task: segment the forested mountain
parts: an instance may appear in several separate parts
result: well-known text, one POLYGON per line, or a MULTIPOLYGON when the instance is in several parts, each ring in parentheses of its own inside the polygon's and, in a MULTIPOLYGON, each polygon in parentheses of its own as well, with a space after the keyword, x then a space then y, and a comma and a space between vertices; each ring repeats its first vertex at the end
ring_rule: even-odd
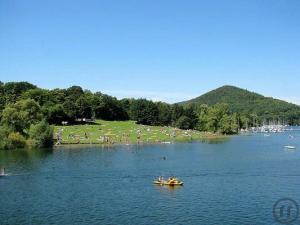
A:
POLYGON ((196 98, 188 101, 179 103, 179 104, 184 105, 190 105, 194 104, 198 106, 204 104, 210 106, 212 106, 218 103, 224 103, 228 104, 230 111, 238 113, 242 115, 256 115, 258 120, 261 122, 278 121, 293 124, 299 123, 300 115, 300 106, 293 104, 280 100, 268 97, 265 97, 259 94, 243 89, 232 86, 224 86, 209 92, 196 98))

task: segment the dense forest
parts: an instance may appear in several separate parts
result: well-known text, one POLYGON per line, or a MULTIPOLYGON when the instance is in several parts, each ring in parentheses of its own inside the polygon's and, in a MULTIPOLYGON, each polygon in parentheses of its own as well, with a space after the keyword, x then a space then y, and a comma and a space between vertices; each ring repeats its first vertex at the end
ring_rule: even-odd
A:
MULTIPOLYGON (((161 102, 155 102, 144 99, 125 99, 119 100, 114 97, 98 92, 93 93, 78 86, 73 86, 66 89, 57 89, 49 90, 40 88, 27 82, 12 82, 4 83, 0 82, 0 118, 1 122, 0 133, 0 149, 7 149, 26 146, 41 147, 45 147, 52 146, 53 129, 52 125, 59 125, 63 123, 69 125, 86 122, 91 122, 96 119, 111 120, 133 120, 140 124, 149 125, 170 126, 177 127, 181 129, 195 129, 201 131, 206 131, 225 134, 235 134, 241 128, 262 122, 262 110, 273 118, 280 118, 283 114, 285 119, 291 123, 295 123, 299 121, 299 108, 293 105, 282 102, 282 104, 286 104, 290 107, 283 107, 277 100, 273 100, 274 104, 261 100, 260 104, 260 109, 254 109, 246 103, 241 102, 240 96, 231 95, 232 99, 237 102, 235 108, 232 103, 224 100, 225 94, 210 96, 205 96, 207 100, 207 104, 197 104, 193 103, 183 104, 169 104, 161 102)), ((254 95, 258 98, 252 97, 255 102, 262 97, 254 95)))
POLYGON ((249 121, 249 125, 254 125, 254 123, 261 124, 264 122, 269 123, 273 121, 292 125, 299 124, 300 120, 300 106, 294 104, 288 103, 284 101, 263 96, 256 93, 250 92, 244 89, 239 88, 232 86, 224 86, 209 92, 201 96, 191 100, 184 102, 178 104, 186 106, 189 105, 195 105, 200 106, 204 104, 210 106, 212 106, 218 103, 223 103, 228 104, 229 110, 243 116, 243 117, 247 117, 249 121))

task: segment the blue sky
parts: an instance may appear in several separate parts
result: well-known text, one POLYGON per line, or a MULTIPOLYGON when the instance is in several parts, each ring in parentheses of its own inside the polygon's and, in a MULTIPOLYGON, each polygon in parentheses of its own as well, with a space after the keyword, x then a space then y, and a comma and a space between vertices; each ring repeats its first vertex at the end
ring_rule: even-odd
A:
POLYGON ((191 98, 223 85, 234 85, 266 95, 283 99, 300 104, 300 0, 250 0, 246 1, 220 0, 194 1, 160 0, 106 0, 62 0, 40 1, 2 0, 0 4, 0 80, 5 82, 26 80, 44 88, 67 87, 75 84, 94 91, 100 91, 119 97, 143 97, 170 102, 180 101, 191 98))

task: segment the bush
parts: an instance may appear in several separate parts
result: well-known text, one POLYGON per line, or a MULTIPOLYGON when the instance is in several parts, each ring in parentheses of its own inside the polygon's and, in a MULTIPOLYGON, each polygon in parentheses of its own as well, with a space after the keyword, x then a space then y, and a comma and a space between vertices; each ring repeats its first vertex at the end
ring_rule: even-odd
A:
POLYGON ((13 132, 9 134, 7 139, 7 143, 6 144, 8 145, 9 149, 24 148, 26 145, 26 140, 20 133, 16 132, 13 132))
POLYGON ((3 126, 1 126, 0 129, 0 149, 7 149, 9 148, 8 137, 9 133, 9 129, 3 126))
POLYGON ((10 149, 10 145, 8 141, 8 138, 7 137, 3 138, 1 136, 0 145, 0 150, 6 150, 10 149))
POLYGON ((192 127, 192 122, 190 118, 186 116, 181 116, 178 120, 176 124, 176 128, 177 127, 181 129, 191 129, 192 127))
POLYGON ((31 125, 29 133, 30 139, 31 139, 29 143, 33 146, 31 147, 41 147, 39 148, 46 147, 52 147, 53 145, 53 127, 48 124, 47 122, 43 121, 35 125, 31 125))
POLYGON ((25 99, 27 100, 21 100, 13 104, 10 104, 6 106, 2 113, 1 124, 1 125, 11 128, 9 129, 15 132, 18 132, 23 135, 27 136, 28 130, 31 124, 37 123, 37 122, 41 120, 42 116, 41 110, 39 104, 34 101, 35 100, 29 99, 25 99))
POLYGON ((238 128, 237 119, 235 115, 231 116, 232 115, 224 115, 220 121, 220 132, 223 134, 234 134, 238 133, 238 128))
POLYGON ((0 149, 8 150, 9 149, 24 148, 26 145, 26 139, 20 133, 16 132, 12 132, 8 127, 4 126, 3 126, 1 127, 0 128, 0 149))

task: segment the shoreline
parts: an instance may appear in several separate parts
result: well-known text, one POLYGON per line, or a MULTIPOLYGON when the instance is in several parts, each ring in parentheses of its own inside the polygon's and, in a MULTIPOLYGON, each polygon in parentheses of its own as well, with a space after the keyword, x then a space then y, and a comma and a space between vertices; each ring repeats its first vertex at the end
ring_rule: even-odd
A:
POLYGON ((106 148, 111 147, 115 147, 134 146, 139 146, 158 145, 171 145, 181 143, 193 143, 198 142, 223 141, 227 140, 232 136, 219 135, 217 136, 203 137, 203 138, 188 140, 178 140, 168 141, 148 142, 143 142, 137 143, 139 142, 127 143, 122 143, 118 142, 109 144, 105 143, 99 143, 95 142, 87 143, 63 143, 58 145, 54 145, 53 147, 54 149, 58 148, 69 147, 90 147, 94 146, 106 148))

